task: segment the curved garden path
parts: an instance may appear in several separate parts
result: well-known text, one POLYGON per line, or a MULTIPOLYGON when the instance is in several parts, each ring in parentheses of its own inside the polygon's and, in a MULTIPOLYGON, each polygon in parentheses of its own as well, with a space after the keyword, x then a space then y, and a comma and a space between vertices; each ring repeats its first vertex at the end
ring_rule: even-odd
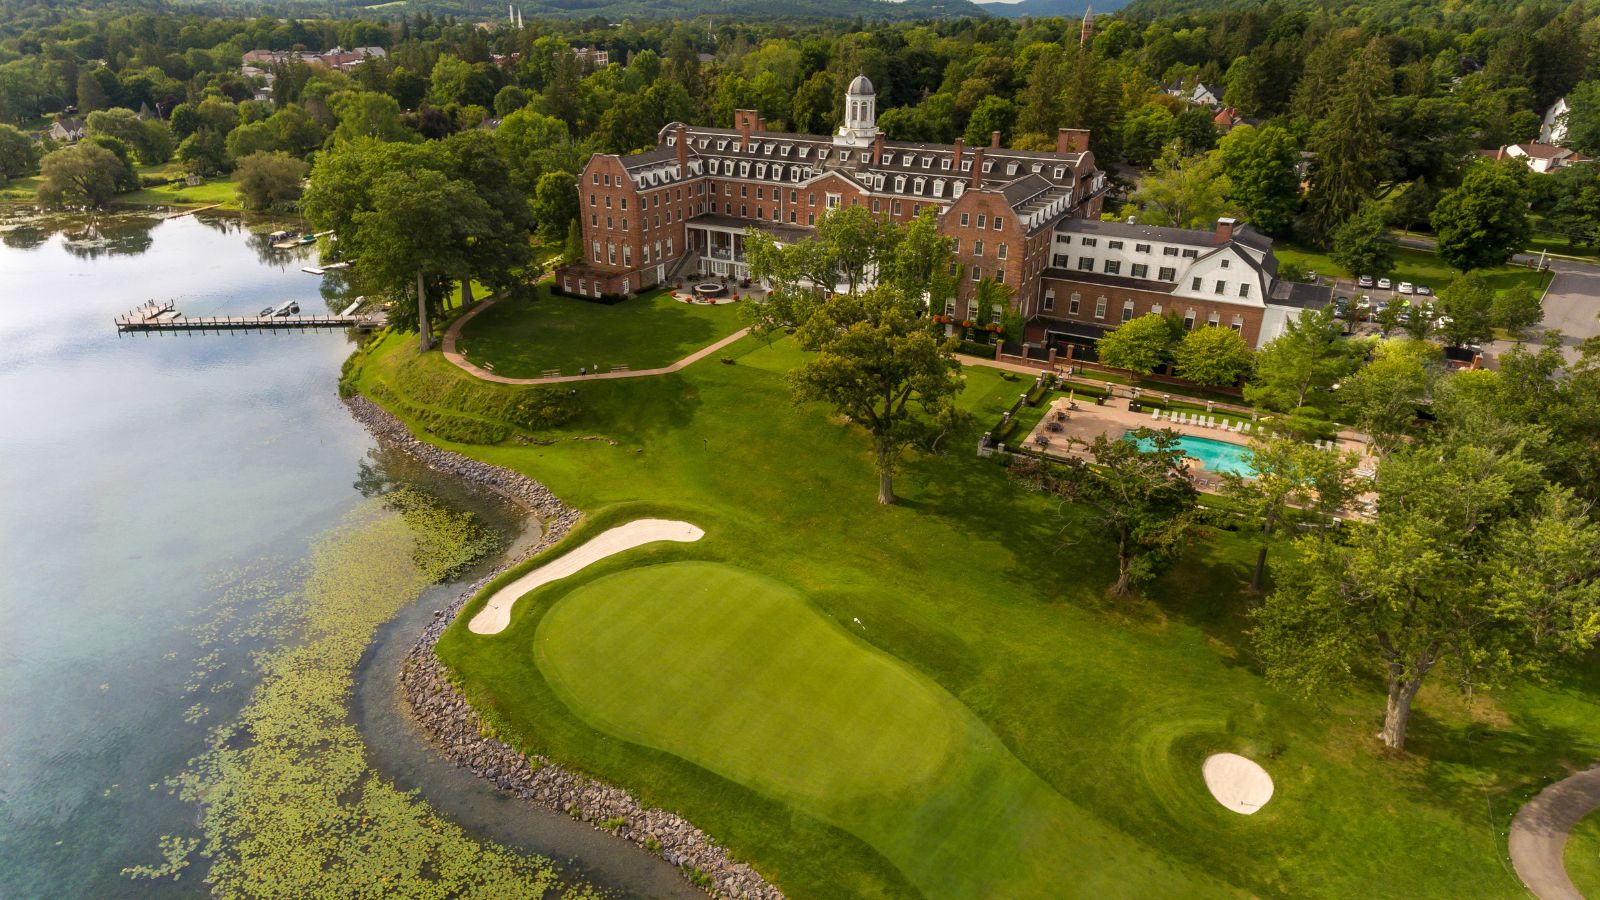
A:
POLYGON ((655 376, 676 372, 732 344, 748 334, 749 328, 744 328, 665 367, 628 371, 530 378, 515 378, 498 375, 469 361, 458 351, 458 339, 463 326, 496 301, 491 298, 479 302, 473 309, 456 319, 447 329, 442 340, 441 349, 446 359, 456 366, 478 378, 492 382, 517 385, 541 385, 584 381, 655 376))
POLYGON ((1563 865, 1563 853, 1570 829, 1591 812, 1600 807, 1600 764, 1548 786, 1520 809, 1513 820, 1509 836, 1508 849, 1515 870, 1528 890, 1541 900, 1583 900, 1583 896, 1572 883, 1563 865))

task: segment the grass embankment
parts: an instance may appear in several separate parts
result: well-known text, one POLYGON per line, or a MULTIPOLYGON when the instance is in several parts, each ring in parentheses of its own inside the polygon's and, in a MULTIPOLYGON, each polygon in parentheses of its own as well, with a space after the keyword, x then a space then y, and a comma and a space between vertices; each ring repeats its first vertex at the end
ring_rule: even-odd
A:
MULTIPOLYGON (((1459 273, 1448 265, 1434 252, 1401 246, 1396 252, 1396 268, 1390 277, 1395 284, 1406 281, 1431 287, 1435 294, 1447 287, 1459 273)), ((1280 262, 1293 264, 1321 275, 1354 278, 1358 273, 1351 273, 1336 264, 1328 255, 1297 244, 1281 242, 1273 247, 1280 262)), ((1526 283, 1540 293, 1549 282, 1550 274, 1519 266, 1510 265, 1478 270, 1489 286, 1499 292, 1519 284, 1526 283)), ((1358 289, 1358 293, 1388 294, 1372 289, 1358 289)))
POLYGON ((537 300, 499 302, 473 319, 463 327, 459 348, 469 360, 506 377, 530 378, 558 368, 562 374, 577 375, 581 367, 605 372, 620 364, 638 370, 668 365, 738 330, 743 324, 736 304, 710 305, 685 304, 672 299, 669 291, 653 290, 611 305, 551 294, 549 281, 537 285, 537 300))
MULTIPOLYGON (((1600 678, 1592 667, 1555 689, 1528 688, 1481 697, 1473 709, 1435 683, 1420 698, 1407 757, 1388 759, 1373 739, 1384 704, 1376 679, 1310 704, 1268 686, 1249 653, 1243 591, 1254 549, 1238 536, 1222 532, 1135 602, 1107 601, 1111 549, 1078 509, 1016 489, 996 464, 973 457, 976 435, 1014 401, 1019 388, 992 369, 970 367, 962 403, 975 424, 943 441, 948 455, 915 457, 897 482, 901 504, 879 507, 865 439, 815 405, 794 406, 782 376, 803 358, 790 342, 742 341, 728 348, 735 366, 708 359, 672 376, 577 384, 578 415, 544 438, 608 437, 533 445, 447 446, 535 476, 589 516, 562 548, 643 514, 685 519, 706 529, 703 541, 632 549, 525 597, 503 633, 485 637, 465 630, 478 599, 439 642, 439 653, 499 735, 686 815, 797 897, 1031 895, 1074 894, 1182 897, 1228 887, 1247 894, 1344 897, 1382 891, 1397 896, 1522 895, 1500 838, 1517 806, 1568 762, 1600 755, 1600 678), (1239 817, 1212 801, 1199 778, 1202 758, 1229 749, 1261 761, 1277 781, 1274 800, 1256 816, 1239 817), (886 683, 922 712, 897 718, 897 729, 851 717, 851 704, 806 673, 830 671, 872 686, 857 711, 882 702, 886 683), (692 562, 713 566, 688 579, 645 565, 692 562), (924 744, 945 747, 930 769, 924 744)), ((402 393, 410 368, 446 383, 469 378, 397 336, 376 347, 358 376, 363 389, 402 393)))
MULTIPOLYGON (((129 205, 192 207, 219 205, 224 209, 239 210, 243 208, 237 193, 236 184, 227 176, 212 178, 195 187, 184 185, 181 175, 169 166, 137 167, 139 175, 168 175, 179 180, 175 183, 115 195, 112 204, 129 205)), ((42 179, 39 175, 9 180, 0 185, 0 202, 34 202, 42 179)))

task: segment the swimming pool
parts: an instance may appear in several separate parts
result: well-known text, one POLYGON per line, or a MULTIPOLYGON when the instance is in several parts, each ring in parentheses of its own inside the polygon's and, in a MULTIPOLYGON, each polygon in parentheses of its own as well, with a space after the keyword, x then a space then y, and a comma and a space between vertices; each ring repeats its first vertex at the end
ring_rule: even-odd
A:
MULTIPOLYGON (((1184 435, 1180 437, 1177 443, 1184 455, 1198 459, 1206 470, 1216 473, 1228 473, 1251 477, 1257 474, 1249 461, 1249 451, 1247 446, 1200 437, 1184 435)), ((1141 450, 1151 450, 1152 442, 1148 439, 1140 439, 1138 443, 1141 450)), ((1134 440, 1131 433, 1123 437, 1128 440, 1134 440)))

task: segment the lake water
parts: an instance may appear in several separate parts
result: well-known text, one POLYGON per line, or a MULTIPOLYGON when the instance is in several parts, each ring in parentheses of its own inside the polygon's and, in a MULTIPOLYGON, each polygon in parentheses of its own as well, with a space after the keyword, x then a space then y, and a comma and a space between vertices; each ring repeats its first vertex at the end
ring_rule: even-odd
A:
MULTIPOLYGON (((438 480, 393 454, 371 457, 374 442, 338 401, 334 385, 353 338, 338 332, 199 335, 117 335, 112 318, 151 299, 174 299, 187 315, 241 315, 293 298, 307 311, 344 307, 340 285, 301 272, 314 251, 275 253, 233 217, 203 214, 165 221, 139 216, 15 226, 0 210, 0 470, 0 891, 0 897, 101 897, 204 893, 193 866, 179 882, 134 882, 119 874, 123 866, 157 862, 161 834, 194 834, 196 810, 156 787, 204 749, 206 729, 238 711, 253 683, 247 642, 223 642, 216 672, 197 695, 192 686, 201 625, 231 573, 249 565, 292 563, 363 499, 357 485, 379 470, 479 513, 505 532, 521 528, 515 512, 438 480)), ((357 704, 374 765, 422 792, 468 828, 526 850, 577 861, 573 872, 628 894, 682 894, 687 885, 664 863, 559 815, 515 804, 437 759, 404 720, 392 689, 393 660, 442 596, 419 600, 379 641, 357 704)))

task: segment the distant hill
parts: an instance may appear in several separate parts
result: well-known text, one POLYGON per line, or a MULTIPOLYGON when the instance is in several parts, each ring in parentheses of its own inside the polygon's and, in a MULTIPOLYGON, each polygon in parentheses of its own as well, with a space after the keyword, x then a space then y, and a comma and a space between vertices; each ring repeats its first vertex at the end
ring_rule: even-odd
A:
POLYGON ((984 11, 997 17, 1018 18, 1030 17, 1037 18, 1061 17, 1066 18, 1081 18, 1087 8, 1092 6, 1095 14, 1117 11, 1127 4, 1129 0, 1064 0, 1023 0, 1013 3, 980 0, 977 4, 984 11))
POLYGON ((382 0, 174 0, 178 5, 203 5, 233 9, 271 10, 290 15, 314 10, 342 15, 357 15, 368 11, 389 16, 425 11, 466 16, 504 16, 506 2, 513 2, 529 21, 539 18, 585 19, 602 18, 615 23, 628 19, 691 19, 702 16, 771 19, 855 19, 885 21, 989 16, 985 9, 970 0, 811 0, 799 4, 790 0, 395 0, 389 3, 382 0))

